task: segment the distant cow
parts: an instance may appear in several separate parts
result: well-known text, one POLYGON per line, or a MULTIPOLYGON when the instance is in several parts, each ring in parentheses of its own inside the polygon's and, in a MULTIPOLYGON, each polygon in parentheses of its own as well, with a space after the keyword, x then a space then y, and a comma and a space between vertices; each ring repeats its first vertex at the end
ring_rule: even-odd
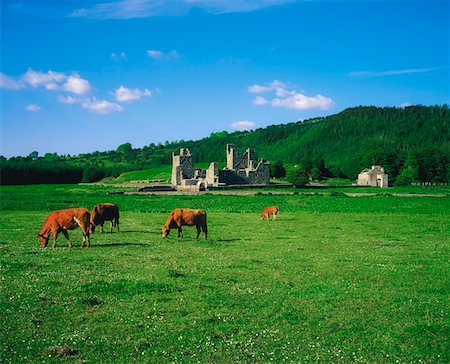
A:
POLYGON ((75 229, 79 226, 81 227, 83 235, 83 240, 81 246, 82 248, 85 244, 89 247, 90 243, 89 236, 90 212, 85 208, 71 208, 73 209, 58 210, 49 214, 45 221, 41 230, 37 235, 40 243, 43 247, 47 246, 50 235, 53 235, 53 242, 52 247, 55 248, 57 236, 61 232, 63 233, 68 242, 68 246, 71 247, 72 245, 69 239, 69 236, 67 230, 71 230, 75 229))
POLYGON ((113 226, 117 226, 117 231, 119 231, 119 210, 116 204, 112 203, 105 203, 94 206, 91 216, 90 232, 94 234, 95 226, 100 226, 100 232, 103 233, 103 226, 105 221, 110 221, 110 232, 112 232, 113 226))
POLYGON ((271 215, 273 216, 273 220, 276 220, 277 215, 279 210, 277 206, 271 206, 263 209, 260 219, 261 220, 265 219, 263 218, 267 218, 267 220, 269 220, 271 215))
POLYGON ((197 240, 199 236, 201 231, 203 231, 205 235, 205 239, 207 239, 207 221, 206 212, 203 210, 195 210, 184 208, 179 208, 171 211, 167 220, 166 224, 162 226, 162 236, 166 237, 169 235, 170 229, 178 229, 178 237, 183 237, 182 228, 183 225, 192 226, 196 225, 197 231, 197 240))

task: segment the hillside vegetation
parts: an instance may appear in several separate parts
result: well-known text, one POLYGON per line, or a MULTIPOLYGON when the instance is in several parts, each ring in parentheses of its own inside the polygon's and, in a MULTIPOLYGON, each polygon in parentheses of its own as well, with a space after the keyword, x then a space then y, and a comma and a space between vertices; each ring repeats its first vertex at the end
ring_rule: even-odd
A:
POLYGON ((226 143, 233 143, 242 151, 250 147, 256 149, 258 157, 274 162, 279 161, 286 163, 299 164, 311 174, 323 177, 340 177, 354 179, 362 169, 374 164, 383 164, 392 181, 400 175, 407 182, 418 181, 422 182, 447 183, 449 178, 448 163, 450 156, 450 113, 447 105, 441 106, 414 106, 403 108, 358 107, 347 109, 335 115, 298 122, 271 126, 251 131, 229 133, 225 131, 213 133, 208 137, 195 141, 175 141, 157 145, 151 144, 142 148, 133 148, 130 143, 121 144, 115 151, 97 152, 75 156, 59 156, 55 154, 47 154, 43 157, 39 157, 37 152, 33 152, 27 157, 14 157, 7 160, 1 156, 2 184, 88 182, 95 181, 108 176, 117 176, 126 171, 154 168, 170 165, 172 152, 182 147, 190 148, 196 162, 208 163, 212 161, 224 162, 226 143))

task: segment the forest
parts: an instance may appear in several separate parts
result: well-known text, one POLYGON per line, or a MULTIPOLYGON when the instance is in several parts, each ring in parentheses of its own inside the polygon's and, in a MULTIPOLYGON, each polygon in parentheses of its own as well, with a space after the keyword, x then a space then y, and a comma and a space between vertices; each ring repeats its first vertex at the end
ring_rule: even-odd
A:
POLYGON ((389 176, 390 181, 398 185, 407 185, 415 182, 431 184, 449 182, 450 137, 450 113, 447 105, 437 106, 410 106, 406 108, 361 106, 347 109, 335 115, 279 125, 273 125, 251 131, 231 132, 221 131, 197 141, 183 140, 148 145, 141 148, 135 148, 129 143, 122 144, 113 151, 95 152, 73 156, 48 153, 41 157, 36 150, 27 156, 6 158, 0 155, 1 184, 68 183, 93 182, 108 176, 118 176, 123 172, 169 165, 171 161, 171 153, 182 147, 189 148, 194 157, 194 162, 225 161, 225 145, 233 142, 242 152, 247 148, 255 148, 258 158, 264 158, 279 168, 272 168, 273 174, 278 177, 282 176, 283 165, 295 166, 312 179, 322 179, 333 177, 355 179, 361 170, 375 164, 383 165, 389 176))

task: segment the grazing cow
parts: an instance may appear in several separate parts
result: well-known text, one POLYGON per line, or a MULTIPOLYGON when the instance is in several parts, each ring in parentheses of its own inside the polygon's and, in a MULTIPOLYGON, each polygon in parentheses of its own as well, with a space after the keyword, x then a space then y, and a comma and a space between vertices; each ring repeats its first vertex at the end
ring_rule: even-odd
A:
POLYGON ((71 208, 73 209, 58 210, 51 213, 47 217, 41 230, 37 235, 40 243, 43 247, 47 246, 50 235, 53 235, 53 242, 52 247, 55 248, 57 236, 61 232, 63 233, 68 242, 68 246, 71 247, 72 245, 69 239, 69 236, 67 230, 71 230, 75 229, 79 226, 81 227, 83 235, 83 240, 81 246, 82 248, 86 244, 88 248, 90 244, 89 235, 90 213, 86 208, 71 208))
POLYGON ((267 220, 269 220, 271 215, 273 216, 273 220, 276 220, 277 215, 279 210, 277 206, 271 206, 263 209, 260 219, 261 220, 262 220, 267 217, 267 220))
POLYGON ((192 226, 196 225, 197 231, 197 240, 199 236, 201 231, 203 231, 205 235, 205 241, 207 238, 207 221, 206 212, 203 210, 195 210, 184 208, 179 208, 171 211, 167 220, 166 224, 162 226, 162 235, 164 238, 168 236, 171 229, 178 228, 178 237, 183 237, 182 228, 183 225, 192 226))
POLYGON ((119 210, 116 204, 112 203, 105 203, 94 206, 91 216, 90 233, 94 233, 95 229, 95 226, 100 226, 100 232, 103 233, 103 225, 105 221, 110 221, 110 232, 112 232, 113 226, 117 226, 117 231, 119 231, 119 210))

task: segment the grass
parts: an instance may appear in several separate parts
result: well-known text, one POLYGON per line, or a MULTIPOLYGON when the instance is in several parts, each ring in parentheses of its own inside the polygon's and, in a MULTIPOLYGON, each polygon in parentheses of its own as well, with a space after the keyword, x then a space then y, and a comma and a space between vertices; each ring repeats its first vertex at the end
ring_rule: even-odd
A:
POLYGON ((157 179, 166 180, 170 180, 172 167, 170 165, 156 168, 140 170, 122 173, 121 175, 115 178, 108 177, 99 182, 106 183, 116 184, 119 183, 126 183, 131 181, 140 180, 153 180, 157 179))
POLYGON ((56 186, 1 187, 0 245, 1 273, 1 337, 0 356, 2 362, 153 362, 157 363, 316 362, 410 363, 415 362, 446 363, 450 361, 448 304, 450 288, 449 271, 449 197, 402 197, 390 196, 348 197, 341 195, 271 195, 227 196, 208 194, 197 196, 105 195, 112 187, 62 185, 56 186), (75 206, 89 207, 104 201, 117 202, 121 209, 121 233, 92 234, 90 249, 80 249, 81 233, 79 229, 69 233, 75 248, 69 249, 62 235, 55 249, 39 247, 35 235, 50 210, 75 206), (209 239, 195 241, 195 228, 184 228, 185 239, 178 239, 173 231, 166 240, 161 237, 161 227, 172 207, 203 207, 208 211, 209 239), (259 221, 261 207, 273 204, 281 206, 277 222, 259 221))

